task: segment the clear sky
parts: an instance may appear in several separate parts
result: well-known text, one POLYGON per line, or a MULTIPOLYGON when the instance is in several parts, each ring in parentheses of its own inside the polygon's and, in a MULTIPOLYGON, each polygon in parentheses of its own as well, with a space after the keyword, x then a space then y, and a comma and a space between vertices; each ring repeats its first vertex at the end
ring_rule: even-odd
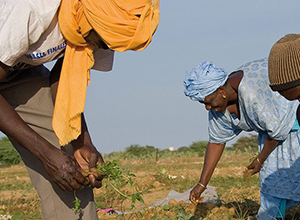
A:
POLYGON ((92 80, 88 88, 85 112, 86 118, 93 142, 101 153, 109 153, 113 151, 122 151, 133 143, 143 146, 150 145, 163 150, 172 146, 176 149, 182 146, 188 146, 194 142, 208 139, 207 126, 207 113, 204 106, 185 97, 183 93, 183 82, 186 71, 190 71, 201 62, 207 60, 212 61, 217 67, 221 67, 230 72, 246 62, 262 58, 267 56, 272 45, 280 38, 288 33, 300 33, 300 0, 285 1, 281 0, 228 0, 224 1, 210 0, 170 0, 161 0, 160 7, 160 24, 151 44, 144 51, 116 53, 113 70, 109 72, 100 72, 92 71, 91 76, 92 80))

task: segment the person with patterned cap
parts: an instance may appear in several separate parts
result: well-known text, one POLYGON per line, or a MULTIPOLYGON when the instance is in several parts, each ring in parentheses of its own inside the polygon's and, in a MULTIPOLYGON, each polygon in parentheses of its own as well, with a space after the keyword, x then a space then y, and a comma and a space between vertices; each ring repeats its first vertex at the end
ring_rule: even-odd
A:
POLYGON ((282 95, 289 100, 300 100, 300 34, 287 34, 277 41, 272 47, 269 54, 269 74, 270 86, 273 91, 278 91, 282 95))
POLYGON ((102 71, 111 71, 115 51, 121 52, 129 50, 139 51, 145 49, 150 43, 159 23, 159 0, 57 0, 51 1, 11 0, 1 0, 0 8, 0 129, 11 141, 20 154, 28 171, 32 183, 36 189, 41 200, 41 207, 43 219, 81 219, 92 220, 97 218, 92 187, 101 187, 102 176, 95 171, 96 166, 104 160, 93 144, 83 115, 87 85, 90 81, 90 69, 102 71), (81 201, 79 214, 74 214, 74 190, 76 190, 76 195, 81 201), (52 69, 48 70, 43 64, 53 60, 57 60, 52 69), (82 170, 90 172, 88 177, 83 176, 82 170))
POLYGON ((280 218, 284 218, 286 209, 290 208, 300 203, 300 190, 299 186, 300 182, 300 153, 299 149, 300 141, 300 131, 296 113, 299 104, 298 101, 289 101, 276 92, 273 92, 269 86, 268 73, 268 58, 252 61, 241 66, 229 75, 224 69, 215 67, 212 63, 207 61, 199 64, 198 67, 187 73, 184 82, 184 94, 194 101, 198 101, 203 104, 208 111, 209 125, 209 142, 207 147, 202 171, 199 182, 190 192, 190 201, 201 202, 201 195, 205 189, 222 154, 227 142, 239 135, 243 131, 254 131, 258 133, 258 149, 260 153, 246 168, 253 175, 259 172, 260 188, 261 199, 257 219, 266 220, 280 218))

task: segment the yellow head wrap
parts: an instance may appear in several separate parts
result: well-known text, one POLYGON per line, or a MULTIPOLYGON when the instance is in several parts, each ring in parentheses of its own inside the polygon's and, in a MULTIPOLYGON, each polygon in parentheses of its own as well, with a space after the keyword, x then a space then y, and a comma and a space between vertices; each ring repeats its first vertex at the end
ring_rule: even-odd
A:
POLYGON ((62 0, 58 16, 59 25, 63 35, 67 42, 66 50, 60 77, 56 99, 53 120, 53 128, 60 141, 60 145, 65 145, 78 137, 81 133, 81 114, 84 110, 86 92, 86 88, 90 80, 90 69, 94 65, 93 50, 84 39, 92 29, 98 33, 101 38, 111 50, 122 52, 128 50, 133 50, 137 51, 145 49, 151 41, 152 37, 156 30, 159 22, 159 0, 151 1, 153 0, 62 0))

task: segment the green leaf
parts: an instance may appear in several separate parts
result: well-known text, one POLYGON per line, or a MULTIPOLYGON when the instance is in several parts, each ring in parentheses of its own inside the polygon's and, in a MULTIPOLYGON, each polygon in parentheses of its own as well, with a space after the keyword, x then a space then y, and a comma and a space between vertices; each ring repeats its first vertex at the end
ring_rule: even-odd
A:
POLYGON ((132 194, 132 201, 134 204, 137 198, 137 194, 132 194))
POLYGON ((138 193, 137 196, 137 200, 144 204, 145 203, 142 197, 141 198, 141 193, 138 193))
POLYGON ((76 198, 75 192, 74 190, 75 200, 73 201, 74 205, 74 213, 77 214, 80 208, 81 201, 77 196, 76 198))
POLYGON ((165 211, 169 211, 170 210, 170 206, 167 204, 163 206, 163 208, 165 211))
POLYGON ((129 178, 128 182, 131 188, 133 186, 133 182, 131 178, 129 178))
MULTIPOLYGON (((142 193, 138 191, 138 187, 133 183, 132 177, 136 177, 135 175, 129 172, 124 172, 116 159, 112 161, 108 161, 104 163, 99 164, 97 168, 97 172, 101 173, 103 176, 104 180, 106 180, 115 191, 125 198, 131 198, 132 202, 130 207, 133 208, 136 201, 137 200, 143 203, 144 203, 144 201, 142 197, 141 198, 142 193), (120 187, 125 185, 128 184, 132 190, 133 191, 131 195, 127 195, 121 191, 120 187)), ((75 195, 75 200, 73 201, 75 206, 75 213, 77 213, 80 206, 80 201, 75 195)))

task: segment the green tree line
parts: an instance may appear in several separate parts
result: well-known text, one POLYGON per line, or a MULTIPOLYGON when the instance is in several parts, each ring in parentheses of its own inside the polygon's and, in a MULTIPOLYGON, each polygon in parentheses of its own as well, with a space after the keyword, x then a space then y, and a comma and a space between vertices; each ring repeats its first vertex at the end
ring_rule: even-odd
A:
MULTIPOLYGON (((136 144, 126 147, 124 151, 118 151, 103 155, 105 159, 132 159, 157 158, 155 157, 162 158, 175 157, 204 156, 205 152, 208 142, 206 141, 198 141, 191 144, 192 145, 179 147, 177 150, 171 151, 168 149, 158 149, 153 146, 141 146, 136 144)), ((0 141, 0 167, 13 165, 21 163, 21 157, 15 149, 7 137, 3 137, 0 141)), ((238 139, 231 147, 226 148, 227 150, 237 152, 257 152, 257 135, 251 135, 249 136, 243 136, 238 139)))
MULTIPOLYGON (((107 159, 117 158, 122 159, 131 159, 138 158, 136 159, 151 158, 155 158, 157 155, 159 158, 178 157, 183 157, 198 156, 200 157, 205 155, 205 151, 208 143, 207 141, 198 141, 191 144, 192 145, 179 147, 177 150, 171 151, 168 149, 158 149, 153 146, 149 146, 131 145, 122 151, 113 152, 109 154, 105 154, 104 157, 107 159)), ((252 134, 248 136, 243 136, 238 139, 231 147, 226 148, 227 151, 238 152, 258 152, 257 139, 257 135, 252 135, 252 134)))

